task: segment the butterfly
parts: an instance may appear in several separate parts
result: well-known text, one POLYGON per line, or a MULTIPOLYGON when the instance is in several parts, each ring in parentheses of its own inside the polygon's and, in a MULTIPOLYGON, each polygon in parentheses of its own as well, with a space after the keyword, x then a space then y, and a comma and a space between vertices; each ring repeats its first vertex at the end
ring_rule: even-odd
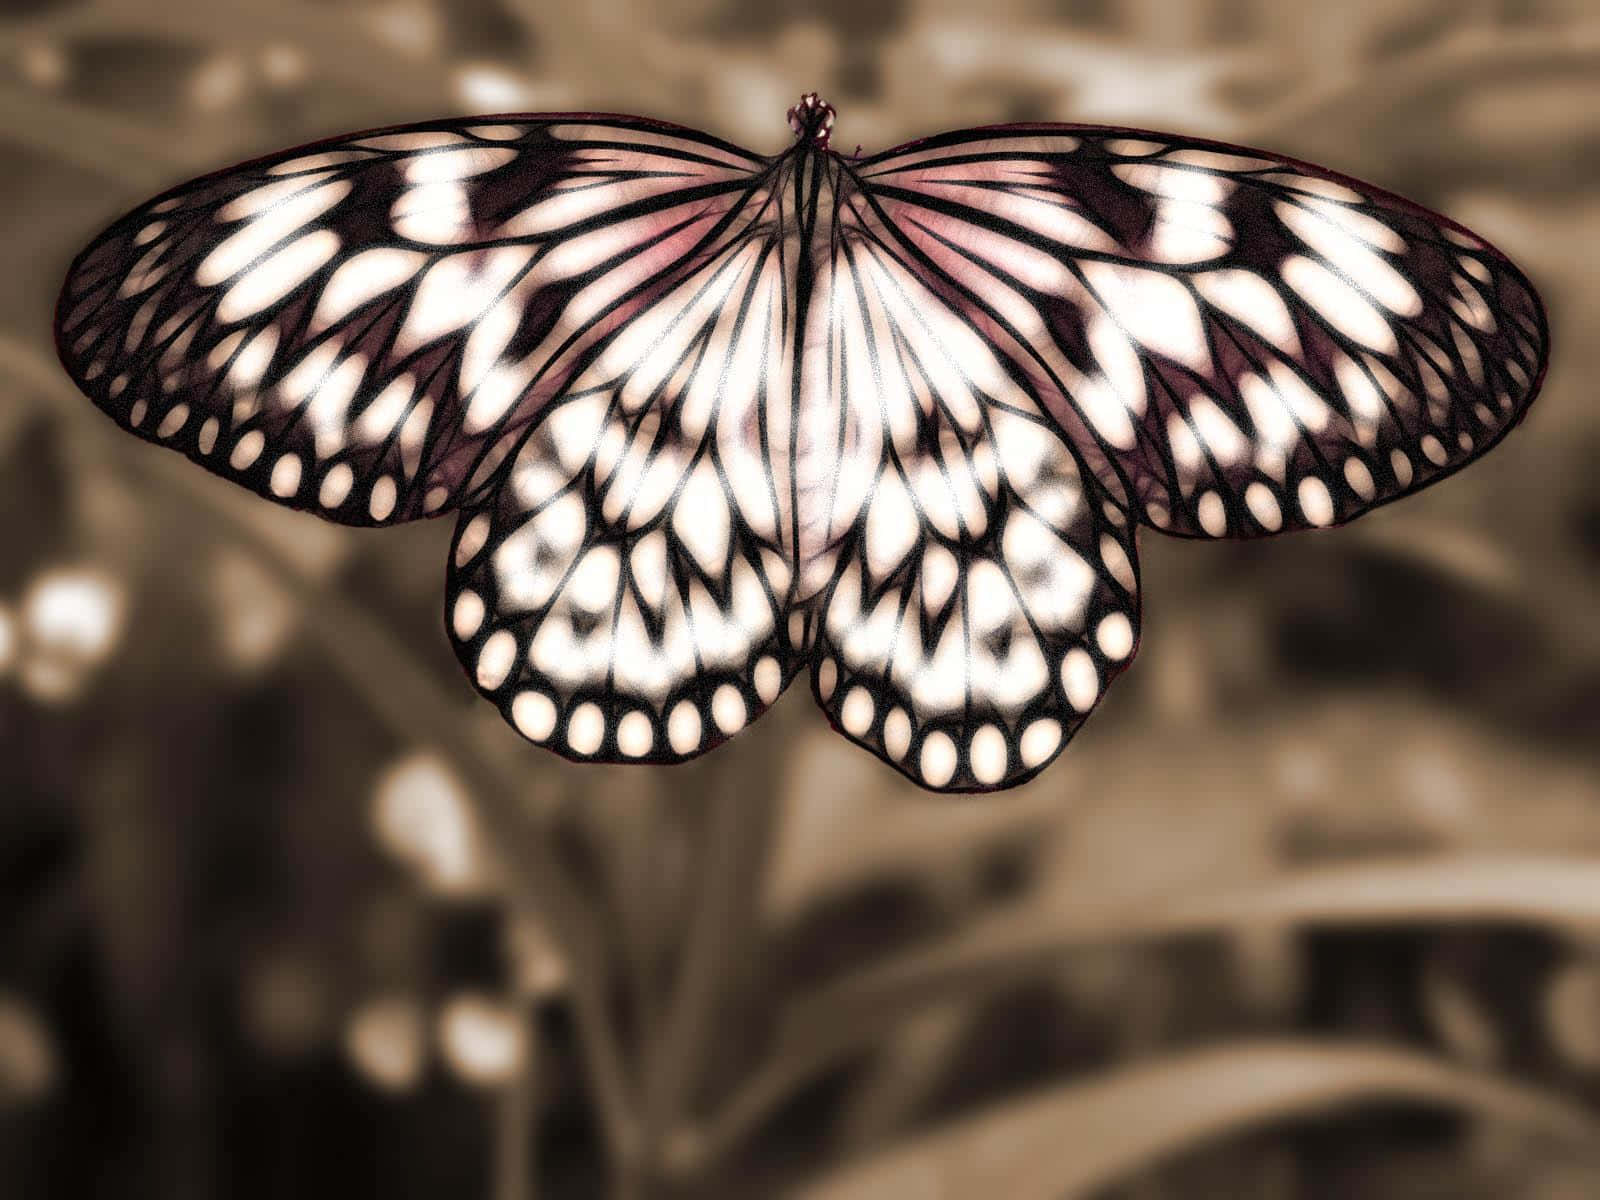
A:
POLYGON ((586 113, 477 117, 384 128, 274 154, 178 186, 114 222, 72 262, 55 314, 58 355, 78 387, 120 425, 274 501, 348 525, 379 526, 455 512, 444 623, 467 676, 523 736, 574 760, 666 763, 691 759, 744 729, 800 674, 835 728, 929 790, 1008 788, 1036 774, 1061 750, 1137 650, 1140 606, 1135 530, 1220 539, 1334 525, 1438 480, 1491 447, 1530 407, 1548 360, 1547 318, 1532 284, 1500 251, 1459 225, 1376 187, 1282 156, 1194 138, 1099 126, 1028 123, 950 132, 863 157, 830 149, 834 109, 810 93, 788 112, 794 145, 771 157, 656 119, 586 113))

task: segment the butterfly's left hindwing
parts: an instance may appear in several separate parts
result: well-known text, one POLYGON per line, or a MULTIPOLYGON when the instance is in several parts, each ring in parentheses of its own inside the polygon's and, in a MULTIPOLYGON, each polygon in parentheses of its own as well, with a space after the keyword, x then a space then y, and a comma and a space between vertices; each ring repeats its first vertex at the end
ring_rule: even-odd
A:
POLYGON ((689 758, 738 732, 771 704, 794 673, 799 641, 785 621, 792 579, 781 481, 790 412, 791 344, 788 298, 793 264, 777 222, 709 257, 658 303, 637 315, 575 375, 568 390, 543 413, 494 494, 463 511, 453 549, 448 623, 467 674, 525 736, 574 759, 667 762, 689 758))

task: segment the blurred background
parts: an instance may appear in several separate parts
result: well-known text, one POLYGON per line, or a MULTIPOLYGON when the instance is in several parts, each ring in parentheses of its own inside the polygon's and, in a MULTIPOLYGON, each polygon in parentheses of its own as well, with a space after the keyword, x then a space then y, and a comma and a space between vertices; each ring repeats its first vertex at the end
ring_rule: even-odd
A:
POLYGON ((985 1200, 1416 1197, 1576 1200, 1600 1194, 1600 412, 1591 399, 1600 346, 1600 18, 1590 0, 987 0, 594 0, 8 0, 0 20, 0 1188, 9 1198, 551 1197, 985 1200), (683 769, 573 768, 523 742, 470 690, 440 620, 449 520, 360 533, 277 509, 113 428, 67 381, 50 350, 50 311, 67 262, 107 221, 172 182, 256 154, 380 123, 475 112, 594 109, 656 114, 774 152, 789 140, 782 113, 807 88, 838 106, 837 142, 874 149, 942 128, 1030 118, 1166 127, 1274 148, 1371 180, 1457 217, 1517 258, 1545 294, 1556 352, 1544 396, 1507 443, 1460 476, 1342 530, 1246 545, 1146 540, 1143 653, 1061 760, 1031 786, 982 799, 933 799, 829 732, 801 688, 734 743, 683 769))

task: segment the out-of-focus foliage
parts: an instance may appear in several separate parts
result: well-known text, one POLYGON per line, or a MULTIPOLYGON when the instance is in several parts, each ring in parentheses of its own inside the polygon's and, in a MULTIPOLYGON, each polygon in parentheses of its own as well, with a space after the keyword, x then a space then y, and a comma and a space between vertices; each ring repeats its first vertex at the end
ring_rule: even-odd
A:
POLYGON ((528 0, 24 0, 0 13, 0 737, 0 1181, 16 1197, 769 1196, 1538 1197, 1600 1195, 1593 1127, 1600 1086, 1600 491, 1592 388, 1600 307, 1600 24, 1588 0, 1367 0, 1337 5, 1240 0, 911 0, 550 4, 528 0), (1141 543, 1148 603, 1140 659, 1056 766, 1024 789, 981 799, 935 802, 825 730, 802 688, 729 746, 683 769, 574 768, 526 745, 472 694, 445 642, 440 612, 448 521, 357 533, 276 509, 112 428, 59 373, 50 346, 50 308, 69 257, 111 218, 163 186, 254 154, 375 124, 473 111, 597 108, 660 115, 776 151, 793 95, 815 88, 840 109, 835 142, 874 148, 948 127, 1034 117, 1142 124, 1258 143, 1371 179, 1465 220, 1525 264, 1550 305, 1555 353, 1546 392, 1521 430, 1460 477, 1334 533, 1253 544, 1141 543))

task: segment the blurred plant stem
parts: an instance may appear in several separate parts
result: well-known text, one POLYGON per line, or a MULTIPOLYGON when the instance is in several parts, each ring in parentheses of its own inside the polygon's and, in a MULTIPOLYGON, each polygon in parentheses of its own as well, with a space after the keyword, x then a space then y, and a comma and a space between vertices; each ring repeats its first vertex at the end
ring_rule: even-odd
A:
POLYGON ((848 1164, 797 1193, 797 1200, 879 1200, 911 1194, 1022 1200, 1057 1200, 1091 1196, 1178 1152, 1271 1122, 1336 1110, 1375 1100, 1437 1107, 1537 1133, 1568 1152, 1583 1153, 1593 1142, 1596 1127, 1587 1108, 1544 1092, 1406 1050, 1342 1041, 1259 1037, 1180 1051, 1048 1087, 942 1125, 925 1134, 848 1164))
POLYGON ((496 1096, 492 1200, 535 1200, 537 1192, 534 1154, 538 1063, 540 1043, 535 998, 520 989, 513 1001, 524 1036, 522 1053, 515 1074, 496 1096))
MULTIPOLYGON (((476 840, 507 902, 527 916, 547 923, 570 963, 571 998, 589 1085, 621 1198, 643 1200, 659 1176, 693 1171, 713 1160, 695 1153, 665 1163, 694 1122, 693 1109, 724 1027, 740 1000, 758 934, 760 882, 768 862, 776 816, 775 794, 750 795, 727 762, 698 766, 707 783, 701 846, 687 855, 699 868, 699 884, 665 1020, 643 1058, 641 1088, 629 1082, 607 997, 612 993, 606 939, 590 906, 522 802, 530 790, 510 760, 485 748, 467 725, 465 709, 446 700, 402 643, 359 613, 335 583, 307 578, 276 539, 264 536, 232 505, 215 503, 215 482, 175 457, 159 453, 115 455, 117 429, 69 392, 65 379, 34 348, 0 334, 0 371, 8 371, 50 400, 52 410, 73 424, 77 445, 102 458, 103 470, 133 470, 145 479, 148 494, 186 519, 209 523, 217 539, 250 547, 306 613, 306 628, 333 666, 406 745, 434 745, 466 784, 485 835, 476 840)), ((511 1194, 498 1189, 532 1184, 506 1143, 513 1118, 527 1136, 529 1118, 507 1091, 497 1132, 496 1200, 511 1194)), ((770 714, 744 735, 756 754, 774 755, 782 734, 770 714)))
MULTIPOLYGON (((665 1018, 645 1047, 643 1082, 643 1154, 619 1185, 619 1196, 637 1200, 651 1193, 653 1179, 693 1173, 706 1163, 697 1155, 683 1151, 692 1141, 697 1103, 718 1052, 728 1050, 718 1031, 745 1027, 738 1010, 747 990, 759 932, 759 889, 771 854, 777 803, 772 790, 754 794, 742 784, 743 773, 727 760, 696 768, 708 776, 699 847, 687 859, 699 866, 697 886, 665 1018)), ((781 733, 772 714, 743 736, 754 740, 755 758, 776 756, 781 733)))
POLYGON ((41 354, 16 339, 0 336, 0 367, 48 399, 54 411, 73 425, 77 447, 99 457, 103 471, 133 470, 145 478, 146 493, 178 519, 207 523, 219 541, 249 546, 297 602, 305 615, 305 628, 332 665, 405 745, 435 746, 467 785, 486 835, 477 841, 507 902, 531 919, 545 921, 568 959, 574 1019, 602 1134, 613 1162, 632 1158, 634 1106, 608 1004, 609 987, 605 940, 575 881, 526 812, 527 782, 499 755, 488 753, 468 729, 465 708, 444 698, 405 646, 359 612, 335 584, 308 579, 275 542, 235 515, 232 506, 213 504, 211 479, 173 456, 161 453, 122 455, 112 450, 119 431, 71 392, 64 377, 41 354))

